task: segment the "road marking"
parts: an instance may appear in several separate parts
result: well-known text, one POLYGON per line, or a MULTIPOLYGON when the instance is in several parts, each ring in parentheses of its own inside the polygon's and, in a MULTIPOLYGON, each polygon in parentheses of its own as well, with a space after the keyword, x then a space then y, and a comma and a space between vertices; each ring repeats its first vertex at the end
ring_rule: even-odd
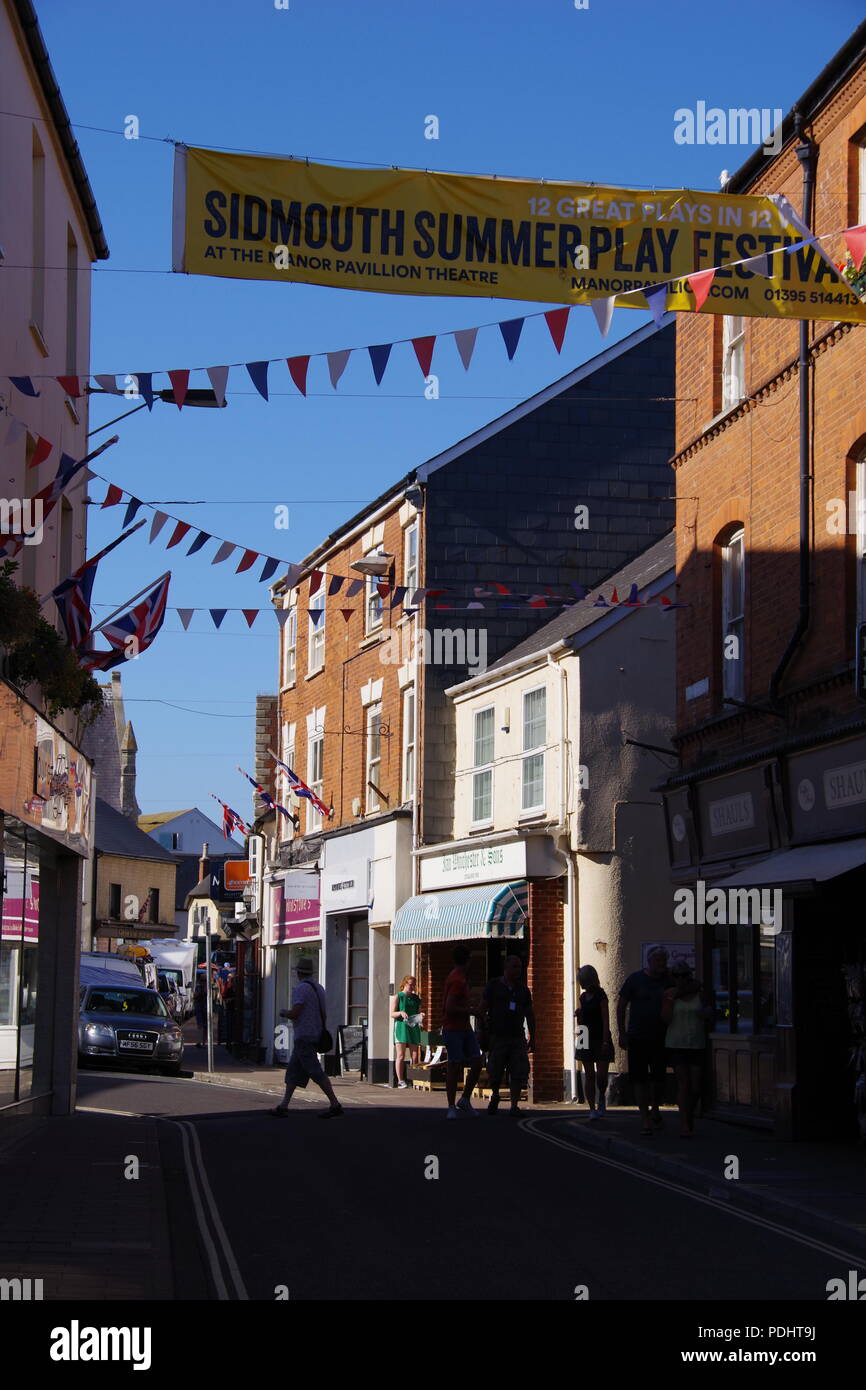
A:
POLYGON ((185 1120, 166 1119, 168 1123, 173 1124, 181 1130, 185 1164, 196 1217, 211 1269, 219 1301, 229 1301, 231 1297, 224 1281, 218 1255, 206 1219, 201 1195, 207 1203, 213 1228, 234 1286, 236 1299, 248 1302, 248 1295, 212 1193, 198 1139, 194 1126, 185 1120), (191 1145, 194 1150, 194 1161, 190 1151, 191 1145))
POLYGON ((537 1127, 541 1122, 540 1118, 519 1121, 520 1128, 533 1135, 558 1146, 577 1156, 586 1158, 616 1169, 644 1182, 648 1182, 699 1203, 713 1207, 746 1222, 763 1228, 820 1252, 841 1260, 862 1262, 862 1252, 856 1255, 802 1234, 766 1218, 759 1217, 738 1209, 731 1203, 695 1192, 670 1180, 634 1168, 625 1163, 580 1147, 558 1137, 545 1133, 537 1127))
POLYGON ((140 1112, 132 1112, 124 1110, 86 1106, 77 1104, 75 1108, 77 1112, 97 1113, 102 1114, 135 1118, 142 1118, 146 1117, 140 1112))

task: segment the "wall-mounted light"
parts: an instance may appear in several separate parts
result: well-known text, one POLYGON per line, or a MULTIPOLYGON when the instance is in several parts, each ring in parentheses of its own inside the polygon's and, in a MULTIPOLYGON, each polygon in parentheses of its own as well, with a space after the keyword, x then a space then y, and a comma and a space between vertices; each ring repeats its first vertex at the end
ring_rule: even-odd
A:
POLYGON ((504 723, 501 727, 501 732, 508 733, 510 732, 510 707, 506 707, 504 711, 504 723))

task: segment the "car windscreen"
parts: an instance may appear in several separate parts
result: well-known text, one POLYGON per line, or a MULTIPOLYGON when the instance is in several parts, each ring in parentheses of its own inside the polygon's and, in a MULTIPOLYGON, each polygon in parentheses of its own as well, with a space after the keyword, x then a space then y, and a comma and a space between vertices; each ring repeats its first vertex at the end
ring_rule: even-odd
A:
POLYGON ((105 989, 91 989, 85 1011, 120 1015, 133 1014, 164 1018, 168 1016, 165 1005, 159 995, 141 990, 105 989))

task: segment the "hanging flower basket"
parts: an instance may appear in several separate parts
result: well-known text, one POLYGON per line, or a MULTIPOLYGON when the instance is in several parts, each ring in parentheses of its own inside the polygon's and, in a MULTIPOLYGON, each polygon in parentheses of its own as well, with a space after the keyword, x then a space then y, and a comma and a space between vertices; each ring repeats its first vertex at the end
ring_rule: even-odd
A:
POLYGON ((849 251, 845 260, 838 265, 839 272, 862 302, 866 302, 866 254, 858 267, 849 251))

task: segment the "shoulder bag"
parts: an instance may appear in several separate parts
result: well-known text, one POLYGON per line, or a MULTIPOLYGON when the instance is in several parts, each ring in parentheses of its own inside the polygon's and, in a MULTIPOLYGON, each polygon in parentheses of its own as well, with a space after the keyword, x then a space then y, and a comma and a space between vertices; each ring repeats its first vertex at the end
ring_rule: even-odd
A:
POLYGON ((319 1007, 322 1024, 322 1028, 317 1043, 317 1051, 321 1053, 326 1053, 332 1050, 333 1046, 333 1038, 326 1026, 325 1014, 318 991, 310 982, 309 982, 314 989, 314 993, 319 1007))

